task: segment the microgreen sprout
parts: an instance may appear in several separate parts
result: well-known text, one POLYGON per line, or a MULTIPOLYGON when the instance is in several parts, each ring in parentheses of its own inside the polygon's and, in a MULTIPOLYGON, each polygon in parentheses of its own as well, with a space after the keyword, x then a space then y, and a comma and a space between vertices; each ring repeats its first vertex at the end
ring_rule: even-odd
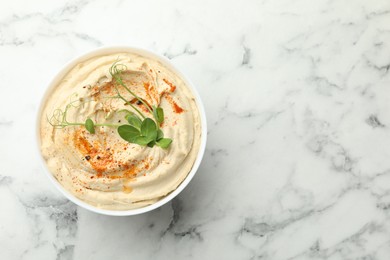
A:
POLYGON ((123 79, 122 74, 127 71, 126 65, 116 62, 110 67, 109 72, 112 77, 116 94, 115 96, 104 97, 107 98, 115 98, 120 99, 132 108, 134 112, 124 109, 115 112, 118 113, 124 113, 124 117, 129 124, 122 124, 122 125, 107 123, 100 123, 94 122, 91 118, 87 118, 84 122, 69 122, 67 119, 67 114, 69 109, 77 107, 93 100, 86 100, 82 98, 77 98, 77 94, 71 96, 71 101, 65 106, 64 110, 58 109, 60 108, 54 110, 52 116, 47 118, 48 122, 55 128, 63 128, 69 126, 80 126, 85 127, 88 132, 95 135, 95 128, 103 126, 110 127, 116 127, 120 137, 130 143, 134 143, 143 146, 153 147, 155 145, 165 149, 169 148, 173 140, 169 138, 164 138, 164 134, 160 127, 160 126, 164 121, 164 112, 162 108, 154 106, 150 107, 147 103, 129 88, 125 83, 123 79), (123 88, 127 92, 141 104, 145 106, 151 117, 149 117, 124 97, 121 93, 119 88, 123 88))

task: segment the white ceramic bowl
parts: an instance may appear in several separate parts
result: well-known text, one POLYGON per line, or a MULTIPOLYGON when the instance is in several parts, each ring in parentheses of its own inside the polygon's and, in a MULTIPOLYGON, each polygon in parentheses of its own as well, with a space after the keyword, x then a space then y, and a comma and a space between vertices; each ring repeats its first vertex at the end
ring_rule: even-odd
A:
POLYGON ((59 191, 67 198, 74 203, 90 211, 106 215, 117 216, 127 216, 140 214, 148 212, 161 206, 168 202, 178 195, 188 184, 194 176, 200 164, 204 154, 207 136, 207 131, 206 118, 203 104, 197 91, 193 85, 176 67, 172 65, 170 61, 164 57, 143 49, 123 46, 116 46, 112 47, 105 47, 94 50, 80 56, 70 61, 61 69, 50 83, 41 101, 37 116, 36 127, 37 146, 40 156, 40 160, 43 166, 44 171, 50 180, 59 191), (201 142, 197 157, 191 170, 184 180, 175 190, 165 197, 153 204, 140 208, 128 210, 111 210, 101 209, 91 205, 79 199, 62 187, 63 186, 59 183, 48 169, 45 161, 42 155, 40 147, 40 122, 44 105, 47 98, 53 91, 63 77, 77 64, 93 57, 108 54, 117 53, 119 52, 126 52, 137 53, 150 58, 159 60, 171 70, 181 77, 186 84, 191 90, 196 99, 196 102, 199 110, 201 123, 201 142))

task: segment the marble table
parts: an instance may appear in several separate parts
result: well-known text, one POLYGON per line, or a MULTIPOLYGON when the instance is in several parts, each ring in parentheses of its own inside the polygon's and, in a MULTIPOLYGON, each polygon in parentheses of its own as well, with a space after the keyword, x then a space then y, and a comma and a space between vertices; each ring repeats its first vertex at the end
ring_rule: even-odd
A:
POLYGON ((0 11, 0 145, 0 259, 293 259, 390 259, 390 4, 389 0, 319 1, 252 0, 244 1, 180 1, 66 0, 2 1, 0 11), (111 217, 96 214, 75 206, 54 189, 39 164, 35 142, 35 115, 41 98, 50 79, 65 62, 84 52, 105 45, 125 45, 142 47, 166 56, 194 82, 204 102, 209 126, 207 150, 199 171, 188 187, 171 203, 144 215, 129 217, 111 217))

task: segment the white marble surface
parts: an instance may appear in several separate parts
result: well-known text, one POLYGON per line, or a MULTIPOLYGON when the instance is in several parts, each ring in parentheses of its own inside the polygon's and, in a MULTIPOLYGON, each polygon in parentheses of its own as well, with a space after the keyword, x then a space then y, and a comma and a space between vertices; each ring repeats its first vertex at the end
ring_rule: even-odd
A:
POLYGON ((224 1, 176 1, 70 0, 2 1, 0 7, 0 145, 0 259, 287 259, 390 259, 390 4, 388 0, 294 1, 272 0, 224 1), (79 208, 67 200, 52 187, 39 165, 34 144, 35 115, 40 99, 51 77, 64 63, 83 52, 104 45, 126 45, 143 47, 166 56, 193 80, 204 100, 209 126, 208 146, 203 163, 190 185, 170 204, 144 215, 132 217, 111 217, 98 215, 79 208))

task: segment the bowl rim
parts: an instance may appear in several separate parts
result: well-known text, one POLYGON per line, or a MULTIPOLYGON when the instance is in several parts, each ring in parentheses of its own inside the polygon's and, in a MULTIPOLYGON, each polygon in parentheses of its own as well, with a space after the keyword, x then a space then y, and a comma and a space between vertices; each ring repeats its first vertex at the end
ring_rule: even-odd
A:
POLYGON ((193 178, 199 167, 205 152, 207 137, 207 124, 204 106, 199 94, 193 83, 174 65, 167 58, 152 51, 138 47, 122 46, 103 46, 85 52, 77 56, 66 63, 57 71, 46 86, 46 88, 40 99, 39 108, 36 114, 36 127, 35 132, 36 138, 35 142, 39 156, 41 165, 46 175, 54 186, 68 199, 77 205, 88 210, 99 214, 113 216, 128 216, 142 214, 151 211, 160 207, 167 203, 177 196, 188 184, 193 178), (147 57, 156 59, 160 61, 182 79, 190 89, 195 98, 200 117, 201 129, 201 137, 199 150, 195 161, 189 173, 176 189, 160 200, 150 205, 140 208, 125 210, 110 210, 98 208, 79 199, 63 187, 52 174, 48 168, 41 151, 40 125, 42 113, 48 97, 54 90, 61 79, 76 65, 91 58, 102 55, 107 55, 120 52, 127 52, 140 54, 147 57))

